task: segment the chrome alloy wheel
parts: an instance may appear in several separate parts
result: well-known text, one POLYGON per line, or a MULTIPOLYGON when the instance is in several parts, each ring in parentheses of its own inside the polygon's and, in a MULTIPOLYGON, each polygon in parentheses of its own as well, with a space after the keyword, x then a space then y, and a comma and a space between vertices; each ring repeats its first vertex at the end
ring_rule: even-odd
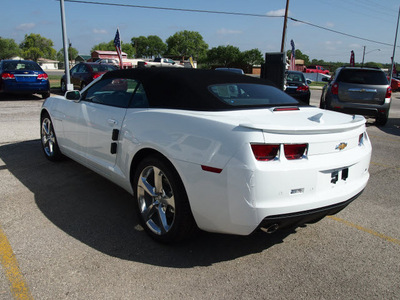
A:
POLYGON ((168 179, 164 173, 158 168, 154 166, 147 166, 140 174, 137 186, 137 199, 140 213, 146 225, 151 231, 157 235, 163 235, 169 232, 173 225, 175 220, 175 203, 174 192, 168 179))
POLYGON ((43 149, 45 153, 48 157, 53 157, 55 154, 56 141, 54 132, 52 124, 50 119, 46 117, 42 120, 41 133, 41 137, 43 149))

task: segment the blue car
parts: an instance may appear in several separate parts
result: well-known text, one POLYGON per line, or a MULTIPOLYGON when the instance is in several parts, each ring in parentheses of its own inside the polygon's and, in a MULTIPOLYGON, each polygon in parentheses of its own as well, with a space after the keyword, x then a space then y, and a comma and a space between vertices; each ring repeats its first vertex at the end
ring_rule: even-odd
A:
POLYGON ((0 63, 0 93, 29 94, 41 94, 44 99, 50 96, 50 86, 48 76, 36 62, 27 60, 2 60, 0 63))

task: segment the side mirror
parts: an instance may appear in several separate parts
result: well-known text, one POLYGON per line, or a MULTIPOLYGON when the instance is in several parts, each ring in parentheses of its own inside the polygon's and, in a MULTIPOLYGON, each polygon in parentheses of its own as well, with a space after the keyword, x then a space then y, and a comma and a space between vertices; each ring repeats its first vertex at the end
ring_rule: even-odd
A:
POLYGON ((81 96, 80 92, 78 91, 67 91, 65 95, 65 98, 69 100, 73 100, 75 101, 80 100, 81 96))

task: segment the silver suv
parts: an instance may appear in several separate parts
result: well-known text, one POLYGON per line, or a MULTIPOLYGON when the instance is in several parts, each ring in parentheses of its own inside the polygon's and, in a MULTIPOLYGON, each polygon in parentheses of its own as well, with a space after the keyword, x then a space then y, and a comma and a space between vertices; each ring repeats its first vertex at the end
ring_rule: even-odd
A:
POLYGON ((391 100, 391 90, 386 76, 382 69, 353 67, 341 67, 337 69, 327 85, 323 89, 320 104, 321 108, 352 114, 360 114, 368 117, 372 117, 376 119, 376 124, 381 126, 385 125, 388 119, 391 100))

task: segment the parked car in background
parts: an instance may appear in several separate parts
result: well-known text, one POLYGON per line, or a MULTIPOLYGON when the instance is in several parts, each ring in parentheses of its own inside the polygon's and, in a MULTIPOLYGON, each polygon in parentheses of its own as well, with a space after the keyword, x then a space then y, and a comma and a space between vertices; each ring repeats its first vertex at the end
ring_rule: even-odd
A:
POLYGON ((215 68, 215 70, 220 71, 224 71, 231 72, 244 75, 245 74, 243 70, 239 68, 229 68, 221 67, 219 68, 215 68))
POLYGON ((27 60, 0 60, 0 93, 29 94, 41 94, 44 99, 50 96, 50 86, 48 76, 36 62, 27 60))
POLYGON ((174 242, 188 237, 198 228, 213 232, 247 235, 259 229, 270 233, 280 229, 317 221, 325 216, 340 211, 360 195, 368 182, 371 147, 363 116, 350 116, 302 104, 263 79, 212 70, 161 68, 136 68, 108 72, 81 91, 68 91, 64 97, 50 97, 43 104, 40 115, 41 125, 41 144, 45 157, 54 162, 65 155, 88 167, 127 190, 131 195, 140 224, 151 237, 160 242, 174 242))
POLYGON ((285 76, 285 92, 289 95, 302 102, 306 104, 310 104, 310 97, 311 95, 307 80, 306 79, 303 73, 298 71, 286 71, 285 76))
POLYGON ((162 58, 158 57, 160 58, 156 58, 152 61, 146 61, 138 62, 138 67, 143 67, 147 68, 152 67, 168 67, 179 68, 183 68, 184 66, 180 64, 175 62, 174 60, 167 58, 162 58))
POLYGON ((97 62, 95 63, 105 64, 109 64, 113 65, 117 67, 119 67, 119 61, 116 59, 100 59, 94 62, 97 62))
POLYGON ((329 70, 325 69, 321 66, 317 65, 312 65, 307 67, 306 68, 305 73, 318 73, 327 74, 327 75, 329 74, 329 70))
MULTIPOLYGON (((391 81, 391 88, 393 92, 396 91, 400 91, 400 79, 396 78, 393 77, 391 81)), ((390 78, 390 77, 388 76, 387 78, 389 82, 390 78)))
POLYGON ((389 112, 391 101, 391 94, 392 92, 385 74, 381 69, 373 68, 347 67, 342 67, 337 69, 330 81, 323 89, 320 102, 320 107, 326 109, 352 114, 360 114, 369 117, 376 118, 376 125, 385 125, 388 119, 389 112))
MULTIPOLYGON (((79 90, 84 88, 95 79, 108 71, 117 70, 116 66, 109 64, 102 64, 95 62, 91 63, 87 62, 81 62, 73 67, 70 71, 71 84, 73 84, 74 88, 79 90)), ((61 90, 64 94, 66 91, 66 80, 65 73, 61 79, 61 90)))

